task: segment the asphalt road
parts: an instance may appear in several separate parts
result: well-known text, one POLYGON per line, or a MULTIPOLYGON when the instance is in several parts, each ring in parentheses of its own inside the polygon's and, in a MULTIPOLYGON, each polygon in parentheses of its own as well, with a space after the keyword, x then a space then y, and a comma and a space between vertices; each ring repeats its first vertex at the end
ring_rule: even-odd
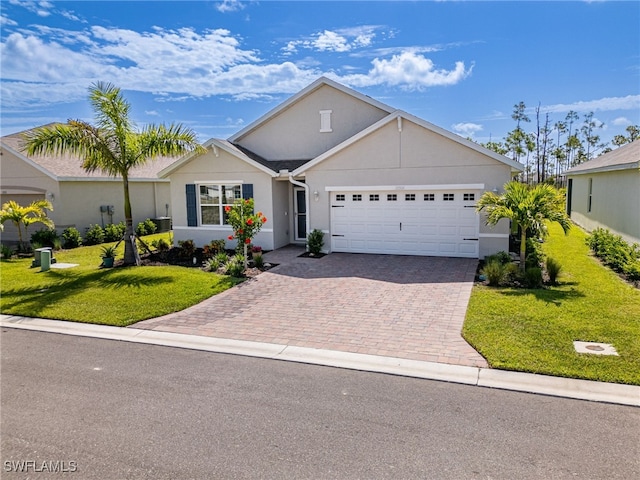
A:
POLYGON ((640 478, 640 409, 363 372, 172 348, 3 328, 1 336, 1 478, 138 479, 484 479, 573 478, 588 479, 640 478))

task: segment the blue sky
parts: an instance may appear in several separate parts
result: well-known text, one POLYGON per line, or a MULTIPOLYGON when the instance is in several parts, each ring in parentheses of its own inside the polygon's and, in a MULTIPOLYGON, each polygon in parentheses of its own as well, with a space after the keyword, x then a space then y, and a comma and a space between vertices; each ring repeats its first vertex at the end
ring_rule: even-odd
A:
MULTIPOLYGON (((407 111, 441 127, 481 142, 501 139, 516 126, 510 117, 514 105, 523 100, 533 121, 536 105, 554 121, 562 121, 570 109, 582 116, 590 111, 605 126, 598 132, 606 142, 631 124, 640 125, 640 2, 401 2, 391 1, 357 2, 203 1, 43 1, 3 0, 1 4, 1 135, 71 118, 93 121, 87 93, 92 82, 103 81, 119 85, 132 105, 132 117, 137 124, 179 122, 195 130, 200 140, 228 137, 319 77, 325 75, 389 105, 407 111)), ((533 132, 533 123, 524 128, 533 132)))

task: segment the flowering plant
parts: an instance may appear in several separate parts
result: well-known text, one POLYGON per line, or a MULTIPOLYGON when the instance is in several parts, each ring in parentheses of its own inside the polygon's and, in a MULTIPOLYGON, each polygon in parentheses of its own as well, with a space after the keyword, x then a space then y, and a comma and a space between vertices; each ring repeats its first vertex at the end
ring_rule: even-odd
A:
POLYGON ((228 237, 230 240, 237 239, 238 245, 243 247, 244 265, 246 270, 248 261, 247 253, 247 249, 252 240, 260 230, 263 224, 267 222, 266 217, 260 212, 254 213, 254 201, 252 197, 249 199, 237 199, 232 206, 226 206, 225 211, 227 214, 227 223, 232 226, 234 234, 228 237))

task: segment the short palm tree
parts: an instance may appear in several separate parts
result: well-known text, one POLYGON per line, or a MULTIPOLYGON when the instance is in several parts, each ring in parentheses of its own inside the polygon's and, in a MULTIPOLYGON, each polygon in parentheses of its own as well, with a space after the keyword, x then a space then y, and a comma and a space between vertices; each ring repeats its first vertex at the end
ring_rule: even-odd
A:
POLYGON ((486 224, 495 226, 501 219, 505 218, 510 220, 520 227, 521 242, 520 247, 520 268, 524 271, 526 254, 526 236, 528 231, 534 233, 543 239, 547 234, 546 222, 557 222, 563 229, 566 235, 571 226, 571 222, 565 211, 565 201, 564 194, 553 186, 546 184, 531 186, 519 182, 513 181, 505 185, 503 195, 492 192, 486 192, 479 200, 477 206, 478 211, 486 210, 487 216, 486 224))
POLYGON ((55 223, 47 216, 46 210, 53 211, 53 207, 49 201, 43 199, 32 202, 29 206, 22 206, 12 200, 3 204, 0 213, 0 224, 4 225, 5 221, 11 221, 17 227, 19 240, 20 248, 24 248, 24 244, 22 232, 22 226, 24 226, 26 236, 29 225, 36 223, 41 223, 48 227, 53 228, 55 223))
POLYGON ((124 212, 126 227, 126 235, 124 263, 130 265, 136 263, 138 258, 133 225, 132 209, 129 191, 129 174, 130 170, 160 156, 177 156, 192 151, 202 152, 203 148, 196 141, 196 136, 194 132, 179 125, 161 126, 149 125, 138 133, 129 117, 130 104, 123 98, 120 89, 108 83, 97 82, 90 87, 90 99, 96 118, 96 126, 79 120, 69 120, 67 124, 60 124, 35 130, 26 135, 24 149, 29 155, 44 154, 60 154, 67 153, 79 156, 83 161, 83 168, 88 172, 99 170, 110 176, 122 178, 124 190, 124 212))

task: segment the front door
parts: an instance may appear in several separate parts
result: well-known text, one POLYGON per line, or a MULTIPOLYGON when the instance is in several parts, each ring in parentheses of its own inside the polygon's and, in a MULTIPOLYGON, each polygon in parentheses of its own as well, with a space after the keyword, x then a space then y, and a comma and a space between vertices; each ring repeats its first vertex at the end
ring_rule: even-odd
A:
POLYGON ((306 200, 305 189, 297 187, 294 190, 294 222, 295 235, 294 239, 297 241, 305 241, 307 236, 306 227, 306 200))

